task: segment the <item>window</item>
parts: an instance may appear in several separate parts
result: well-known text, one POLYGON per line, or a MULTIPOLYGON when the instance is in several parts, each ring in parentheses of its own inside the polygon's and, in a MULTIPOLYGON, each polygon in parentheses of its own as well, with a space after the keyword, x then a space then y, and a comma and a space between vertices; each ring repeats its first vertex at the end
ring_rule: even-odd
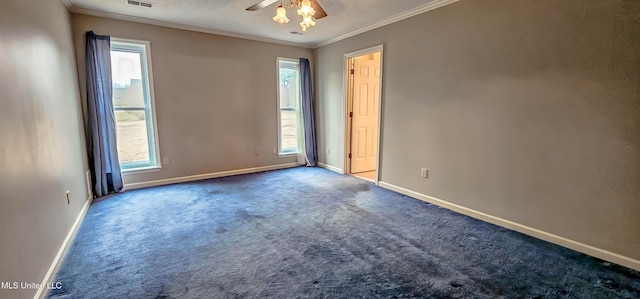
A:
POLYGON ((123 171, 159 168, 160 167, 154 116, 153 97, 151 92, 153 88, 150 76, 149 44, 145 42, 136 42, 111 38, 111 58, 113 93, 113 102, 117 131, 117 142, 119 161, 123 171))
POLYGON ((279 155, 296 154, 301 147, 302 133, 300 129, 301 120, 300 111, 301 95, 299 65, 299 61, 295 59, 278 58, 278 113, 279 155))

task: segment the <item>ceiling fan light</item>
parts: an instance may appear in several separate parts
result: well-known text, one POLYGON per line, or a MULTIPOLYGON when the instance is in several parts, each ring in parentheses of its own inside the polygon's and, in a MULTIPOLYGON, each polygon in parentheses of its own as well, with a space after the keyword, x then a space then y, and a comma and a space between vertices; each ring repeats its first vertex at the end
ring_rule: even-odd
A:
POLYGON ((303 20, 304 21, 306 26, 308 27, 312 27, 316 25, 316 22, 310 17, 308 17, 303 20))
POLYGON ((286 11, 284 7, 281 4, 277 9, 276 17, 275 15, 273 18, 273 20, 277 23, 281 24, 285 24, 289 22, 289 20, 286 15, 286 11))
POLYGON ((297 11, 298 15, 305 17, 311 17, 315 15, 315 11, 311 5, 310 1, 308 0, 304 0, 300 2, 300 4, 299 8, 297 11))
POLYGON ((316 25, 316 22, 310 17, 312 16, 307 16, 305 17, 304 17, 302 22, 299 24, 304 32, 307 28, 312 27, 316 25))

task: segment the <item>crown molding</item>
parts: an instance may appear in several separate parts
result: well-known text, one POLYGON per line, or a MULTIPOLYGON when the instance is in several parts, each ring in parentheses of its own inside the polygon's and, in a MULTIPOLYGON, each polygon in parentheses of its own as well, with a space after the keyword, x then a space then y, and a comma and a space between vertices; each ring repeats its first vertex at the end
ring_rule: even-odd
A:
POLYGON ((76 6, 72 6, 71 11, 73 13, 108 18, 125 21, 158 26, 177 29, 199 32, 230 37, 236 38, 283 45, 311 49, 312 47, 308 45, 300 43, 291 42, 275 39, 245 34, 236 33, 193 26, 164 21, 145 18, 113 13, 100 11, 76 6))
POLYGON ((71 0, 61 0, 67 8, 68 10, 72 10, 73 8, 73 3, 72 5, 71 0))
POLYGON ((397 14, 373 24, 348 33, 339 36, 319 43, 313 46, 314 49, 317 48, 334 43, 341 40, 375 29, 418 15, 453 3, 460 1, 458 0, 436 0, 420 6, 419 6, 413 10, 397 14))
POLYGON ((270 43, 303 48, 312 49, 318 48, 327 45, 385 26, 432 10, 460 1, 458 0, 435 0, 426 4, 419 6, 413 10, 397 14, 373 24, 359 29, 316 44, 309 44, 292 42, 258 36, 205 28, 201 27, 181 24, 170 22, 107 12, 72 5, 71 0, 61 0, 68 8, 73 13, 107 18, 138 23, 178 29, 231 37, 270 43))

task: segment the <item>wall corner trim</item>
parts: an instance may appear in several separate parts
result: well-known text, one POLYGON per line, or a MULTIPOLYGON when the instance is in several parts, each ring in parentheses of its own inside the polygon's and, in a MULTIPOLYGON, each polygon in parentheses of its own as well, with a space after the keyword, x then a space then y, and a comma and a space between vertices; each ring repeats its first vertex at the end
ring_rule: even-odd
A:
POLYGON ((340 174, 344 174, 343 169, 333 166, 329 165, 324 163, 318 162, 318 166, 326 169, 340 174))
MULTIPOLYGON (((67 235, 59 249, 42 282, 42 285, 46 285, 54 279, 55 275, 61 264, 66 254, 68 249, 76 235, 77 232, 91 204, 94 196, 90 193, 74 223, 70 229, 67 235)), ((40 299, 45 297, 47 293, 47 288, 39 288, 34 296, 34 299, 40 299)))
POLYGON ((125 190, 131 190, 149 187, 193 181, 222 177, 245 174, 290 168, 302 166, 294 161, 293 163, 288 163, 257 167, 234 170, 225 171, 210 173, 195 175, 172 178, 142 182, 125 184, 125 190))
POLYGON ((618 254, 599 248, 576 241, 514 222, 478 211, 459 205, 451 203, 441 199, 420 193, 382 181, 378 185, 383 188, 403 194, 438 206, 446 208, 464 215, 484 221, 537 238, 598 258, 630 268, 635 270, 640 271, 640 260, 618 254))

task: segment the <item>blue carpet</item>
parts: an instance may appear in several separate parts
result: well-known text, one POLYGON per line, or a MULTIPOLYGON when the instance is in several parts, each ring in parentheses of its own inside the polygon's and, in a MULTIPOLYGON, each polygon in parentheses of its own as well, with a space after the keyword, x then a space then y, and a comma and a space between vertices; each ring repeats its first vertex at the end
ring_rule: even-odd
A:
POLYGON ((438 298, 493 298, 497 297, 518 298, 636 298, 640 297, 640 273, 606 262, 377 187, 363 180, 330 172, 323 169, 299 167, 291 169, 178 184, 125 192, 94 203, 90 208, 56 276, 63 288, 50 291, 47 298, 236 298, 253 297, 400 298, 415 297, 438 298))

